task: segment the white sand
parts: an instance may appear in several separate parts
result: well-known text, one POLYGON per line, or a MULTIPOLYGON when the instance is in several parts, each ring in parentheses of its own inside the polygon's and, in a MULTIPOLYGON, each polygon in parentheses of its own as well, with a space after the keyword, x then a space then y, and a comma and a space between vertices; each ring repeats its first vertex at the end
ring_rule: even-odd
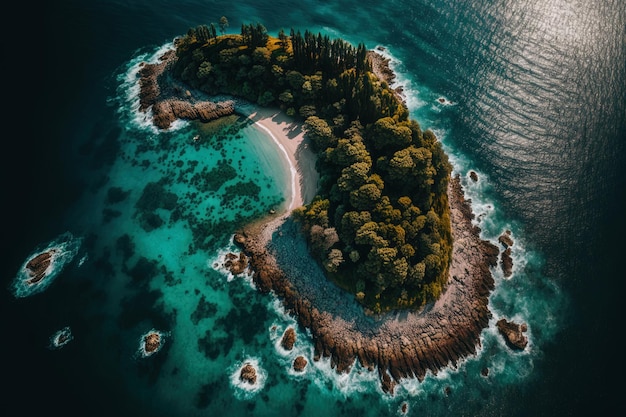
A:
POLYGON ((307 140, 305 140, 301 124, 297 123, 277 109, 258 108, 249 116, 261 130, 268 134, 277 146, 290 173, 290 196, 286 210, 290 212, 294 209, 312 201, 317 191, 318 174, 315 168, 316 155, 311 149, 307 140))
POLYGON ((294 209, 311 202, 317 193, 319 175, 315 167, 316 155, 311 148, 308 140, 304 139, 304 133, 301 125, 278 109, 273 109, 254 107, 248 117, 255 122, 255 125, 269 136, 277 146, 277 151, 281 153, 286 168, 289 172, 289 181, 290 193, 284 213, 276 213, 276 217, 270 219, 266 218, 259 222, 247 226, 248 230, 257 236, 258 240, 264 244, 270 241, 273 233, 286 219, 294 209))

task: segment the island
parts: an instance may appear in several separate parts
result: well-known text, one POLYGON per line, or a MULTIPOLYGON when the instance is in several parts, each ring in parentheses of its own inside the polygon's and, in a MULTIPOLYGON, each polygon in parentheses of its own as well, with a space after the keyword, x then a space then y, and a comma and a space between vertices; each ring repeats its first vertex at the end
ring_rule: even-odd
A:
POLYGON ((50 342, 49 347, 52 349, 59 349, 63 347, 70 342, 73 338, 70 326, 67 326, 55 332, 50 338, 50 342))
POLYGON ((73 260, 79 249, 82 243, 82 238, 76 237, 71 232, 65 232, 48 242, 43 249, 39 249, 30 254, 23 263, 15 277, 12 286, 12 290, 15 297, 20 298, 27 297, 45 291, 60 274, 63 269, 73 260))
MULTIPOLYGON (((291 162, 305 145, 315 156, 314 170, 298 171, 299 179, 292 179, 291 201, 286 207, 237 231, 233 236, 242 253, 226 255, 235 275, 248 268, 259 292, 273 292, 303 328, 309 329, 314 343, 314 361, 327 357, 336 372, 349 372, 356 364, 379 375, 382 391, 392 394, 397 383, 410 377, 421 380, 476 353, 481 334, 493 317, 487 305, 495 283, 490 269, 498 265, 499 247, 481 238, 469 201, 465 199, 459 175, 452 175, 452 166, 432 130, 422 130, 418 122, 411 119, 400 89, 391 88, 394 75, 385 57, 361 44, 356 47, 340 39, 333 39, 321 34, 280 31, 277 37, 270 36, 263 25, 243 24, 240 34, 217 34, 214 25, 199 25, 174 40, 173 48, 163 54, 157 63, 144 63, 140 71, 140 111, 151 111, 155 126, 167 130, 175 119, 207 121, 237 112, 239 102, 252 103, 260 109, 274 108, 301 125, 305 133, 295 145, 281 131, 271 133, 291 162), (319 268, 332 291, 353 302, 344 309, 341 301, 330 307, 310 292, 308 286, 318 284, 290 276, 273 241, 290 223, 293 239, 303 239, 309 247, 309 260, 319 268), (309 176, 316 178, 314 193, 304 193, 309 176)), ((290 329, 280 344, 289 350, 295 339, 290 329)), ((303 369, 307 359, 298 359, 297 369, 303 369)), ((250 119, 262 122, 262 111, 250 119)))
POLYGON ((153 355, 161 350, 164 343, 165 333, 162 332, 155 329, 151 329, 140 337, 138 350, 142 358, 146 358, 153 355))
POLYGON ((36 284, 43 280, 46 275, 49 274, 49 270, 52 263, 53 257, 57 251, 55 249, 51 249, 51 250, 40 253, 30 260, 28 262, 25 267, 30 277, 26 282, 29 284, 36 284))

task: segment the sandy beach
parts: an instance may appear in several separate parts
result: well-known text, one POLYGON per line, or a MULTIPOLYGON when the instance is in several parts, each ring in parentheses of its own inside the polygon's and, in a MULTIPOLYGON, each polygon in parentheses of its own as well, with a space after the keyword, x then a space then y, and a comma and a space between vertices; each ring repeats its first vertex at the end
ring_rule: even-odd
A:
POLYGON ((289 173, 289 194, 286 205, 282 211, 261 219, 246 226, 247 232, 257 236, 260 241, 267 243, 271 240, 274 232, 289 216, 293 210, 312 201, 317 193, 319 175, 315 167, 316 156, 304 135, 302 124, 296 122, 279 109, 275 108, 264 108, 257 106, 236 106, 238 113, 242 113, 254 122, 255 126, 267 135, 269 140, 273 141, 282 157, 285 168, 289 173))
POLYGON ((249 118, 255 122, 255 126, 266 133, 276 145, 290 173, 290 197, 288 201, 287 212, 310 202, 317 193, 317 184, 319 176, 315 168, 316 155, 309 146, 309 141, 305 139, 301 123, 297 123, 286 115, 280 109, 262 108, 257 106, 249 118))

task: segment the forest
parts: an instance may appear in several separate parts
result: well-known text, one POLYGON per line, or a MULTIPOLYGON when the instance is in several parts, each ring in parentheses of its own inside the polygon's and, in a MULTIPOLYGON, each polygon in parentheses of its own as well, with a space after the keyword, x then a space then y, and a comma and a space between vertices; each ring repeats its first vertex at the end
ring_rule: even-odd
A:
POLYGON ((177 58, 173 70, 174 76, 193 87, 211 95, 225 94, 243 98, 260 106, 278 107, 303 123, 304 130, 316 153, 320 184, 317 195, 311 203, 293 211, 293 216, 301 224, 312 254, 324 269, 328 278, 354 295, 363 306, 375 313, 404 309, 418 309, 438 298, 445 288, 451 260, 452 239, 447 189, 452 167, 433 131, 421 129, 420 124, 409 117, 408 109, 396 92, 373 72, 370 51, 362 44, 355 46, 341 39, 333 39, 320 33, 281 30, 276 37, 270 36, 262 24, 242 24, 240 34, 224 34, 222 21, 219 36, 214 25, 199 25, 175 41, 177 58))

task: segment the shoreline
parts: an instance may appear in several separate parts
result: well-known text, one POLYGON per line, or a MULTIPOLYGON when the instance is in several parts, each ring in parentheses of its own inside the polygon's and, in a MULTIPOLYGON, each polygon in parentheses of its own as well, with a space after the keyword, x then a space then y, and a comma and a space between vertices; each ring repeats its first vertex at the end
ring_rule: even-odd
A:
POLYGON ((310 141, 304 138, 304 133, 300 124, 287 116, 278 108, 263 108, 255 106, 254 112, 246 117, 254 122, 254 126, 265 132, 274 142, 282 154, 284 163, 290 174, 290 200, 285 211, 290 212, 294 209, 312 201, 317 192, 319 174, 315 168, 316 156, 310 146, 310 141))
POLYGON ((446 290, 438 300, 419 312, 401 312, 384 314, 373 320, 362 309, 362 317, 343 317, 328 311, 298 290, 276 260, 276 254, 269 248, 265 230, 261 233, 255 228, 245 228, 233 238, 248 257, 253 279, 259 291, 265 293, 274 292, 289 313, 296 317, 299 324, 310 330, 314 348, 314 361, 329 357, 332 368, 339 373, 349 372, 357 361, 364 368, 378 372, 383 391, 392 394, 397 383, 405 379, 417 378, 421 382, 429 372, 435 375, 446 367, 456 367, 461 360, 476 353, 481 344, 480 335, 493 316, 488 308, 488 298, 495 285, 490 269, 496 266, 499 250, 495 245, 479 237, 480 229, 472 224, 473 215, 470 204, 465 198, 458 175, 451 179, 448 190, 454 241, 452 262, 446 290))
POLYGON ((304 133, 300 125, 283 113, 280 109, 264 108, 253 106, 254 110, 247 114, 241 111, 241 114, 254 122, 254 126, 267 134, 276 145, 283 156, 281 159, 290 176, 290 199, 288 205, 279 212, 267 215, 245 226, 248 233, 256 235, 264 244, 268 244, 272 238, 272 234, 287 220, 294 209, 311 202, 317 192, 319 175, 315 167, 316 157, 309 144, 309 140, 304 138, 304 133))
MULTIPOLYGON (((170 79, 167 71, 176 54, 165 53, 158 64, 147 64, 141 71, 142 105, 152 102, 151 106, 141 107, 144 111, 157 106, 174 109, 167 117, 176 117, 175 105, 185 102, 187 107, 225 109, 250 118, 258 128, 266 132, 284 155, 283 161, 290 173, 291 198, 285 210, 265 216, 234 233, 234 241, 248 257, 253 280, 258 290, 264 293, 274 292, 289 313, 295 316, 299 324, 310 331, 314 347, 314 359, 330 358, 331 367, 339 373, 349 372, 357 361, 365 368, 371 371, 378 370, 382 391, 393 394, 395 385, 403 379, 416 378, 421 382, 428 372, 435 374, 449 366, 456 368, 459 361, 476 353, 482 332, 488 325, 492 315, 488 307, 489 296, 495 285, 490 268, 497 266, 499 250, 497 246, 480 238, 480 229, 472 224, 473 215, 470 202, 466 200, 458 175, 450 179, 448 191, 453 238, 453 253, 446 287, 440 298, 419 312, 405 312, 388 313, 374 318, 363 309, 351 309, 349 313, 363 315, 357 319, 331 313, 303 291, 298 290, 280 265, 270 246, 275 232, 289 219, 292 210, 311 200, 317 192, 318 173, 315 169, 316 156, 307 145, 300 125, 278 110, 254 105, 240 111, 235 110, 237 99, 216 103, 207 103, 200 92, 193 92, 170 79), (159 80, 163 74, 165 78, 162 95, 159 80)), ((384 70, 387 62, 383 59, 376 63, 374 71, 388 75, 389 69, 384 70)), ((155 125, 160 126, 154 113, 155 125)), ((220 118, 220 111, 212 115, 220 118)), ((195 119, 206 120, 196 114, 195 119)))

